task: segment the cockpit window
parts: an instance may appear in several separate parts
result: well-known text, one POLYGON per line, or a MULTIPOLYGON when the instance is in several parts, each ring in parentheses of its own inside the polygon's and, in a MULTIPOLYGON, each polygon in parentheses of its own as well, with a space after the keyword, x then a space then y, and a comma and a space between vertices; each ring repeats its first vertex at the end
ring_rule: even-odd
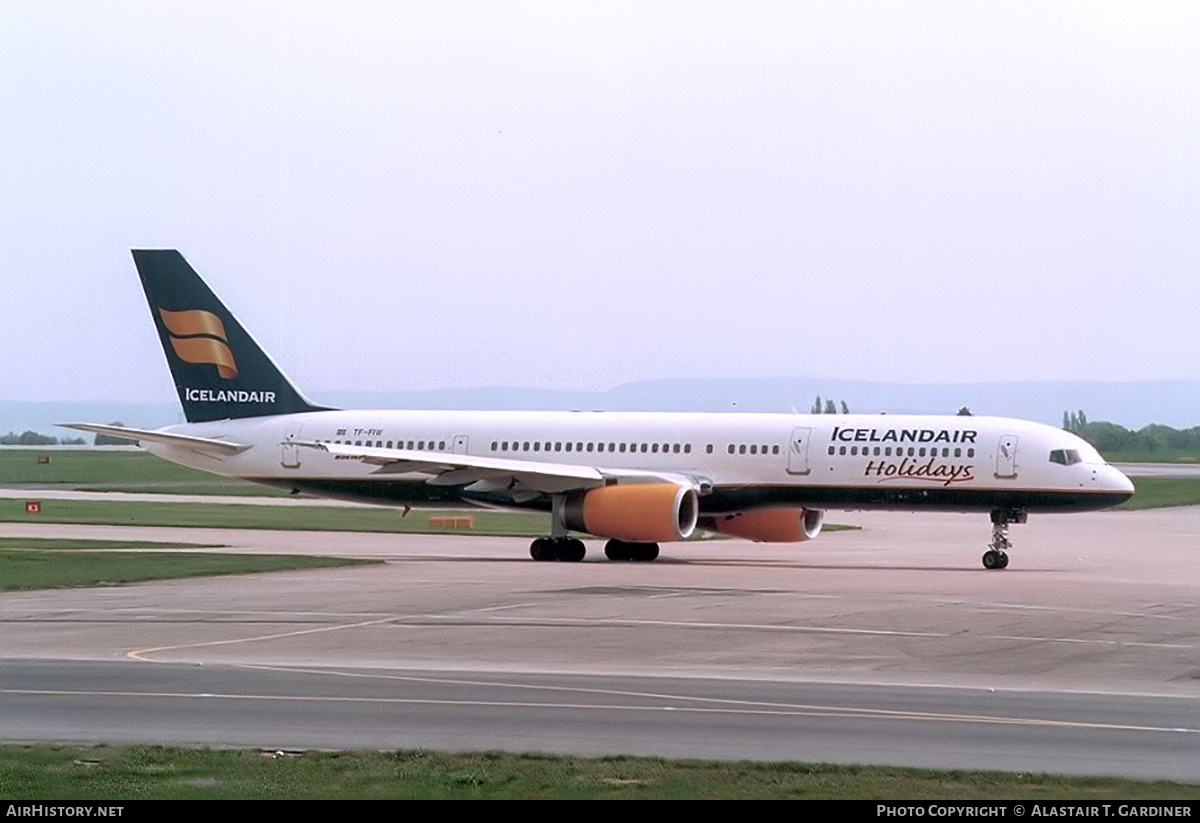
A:
POLYGON ((1082 462, 1082 458, 1078 450, 1071 449, 1061 449, 1051 451, 1049 458, 1050 462, 1066 466, 1082 462))

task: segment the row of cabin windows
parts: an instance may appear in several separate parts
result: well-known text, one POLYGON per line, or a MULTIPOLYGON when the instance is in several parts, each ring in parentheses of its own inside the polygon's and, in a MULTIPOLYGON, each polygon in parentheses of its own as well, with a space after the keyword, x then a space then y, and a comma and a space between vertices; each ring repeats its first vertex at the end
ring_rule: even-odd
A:
MULTIPOLYGON (((492 452, 521 451, 587 452, 632 453, 659 453, 690 454, 692 450, 691 444, 667 443, 610 443, 577 442, 499 441, 492 441, 491 448, 492 452)), ((780 454, 780 446, 736 444, 730 444, 727 448, 729 454, 755 455, 780 454)), ((711 443, 705 446, 706 454, 712 454, 715 448, 711 443)))
MULTIPOLYGON (((645 453, 691 453, 692 444, 620 443, 513 441, 491 441, 491 451, 576 452, 645 453)), ((419 450, 445 451, 446 441, 380 441, 374 441, 374 447, 419 450)), ((768 454, 779 455, 780 445, 731 444, 726 448, 729 454, 768 454)), ((832 446, 828 447, 828 455, 856 456, 860 454, 859 446, 832 446)), ((861 452, 863 456, 876 456, 893 456, 893 447, 863 446, 861 452)), ((938 456, 938 448, 907 447, 907 457, 938 456)), ((943 447, 941 457, 963 457, 963 448, 943 447)), ((1079 462, 1078 453, 1073 453, 1070 460, 1053 453, 1050 461, 1064 463, 1079 462)), ((355 440, 352 445, 372 447, 372 441, 355 440)), ((906 447, 895 447, 894 456, 906 456, 906 447)), ((965 454, 969 459, 975 456, 975 448, 967 448, 965 454)), ((351 440, 326 440, 333 443, 351 445, 351 440)), ((713 444, 706 445, 707 454, 713 453, 713 444)))
MULTIPOLYGON (((830 456, 836 454, 856 456, 856 455, 871 456, 873 451, 873 456, 893 456, 893 447, 867 446, 860 447, 856 446, 844 446, 836 447, 832 445, 827 448, 830 456)), ((928 448, 924 447, 895 447, 894 456, 923 457, 927 456, 935 457, 939 456, 939 450, 935 447, 928 448)), ((941 456, 948 459, 953 451, 953 457, 958 458, 962 457, 964 450, 960 447, 953 448, 945 447, 941 449, 941 456)), ((968 448, 965 455, 969 458, 973 458, 976 454, 974 448, 968 448)))
POLYGON ((749 454, 753 455, 760 454, 771 454, 778 455, 781 448, 777 445, 772 446, 753 444, 749 445, 745 444, 736 445, 731 443, 727 449, 729 454, 749 454))
POLYGON ((445 451, 446 441, 406 441, 378 440, 373 442, 369 440, 365 441, 359 440, 352 441, 348 440, 325 440, 324 442, 330 443, 382 448, 390 449, 394 447, 398 449, 417 450, 445 451))
MULTIPOLYGON (((637 453, 661 453, 690 454, 692 450, 691 444, 667 443, 610 443, 545 441, 491 441, 491 451, 556 452, 584 452, 637 453)), ((711 444, 707 452, 712 453, 711 444)))
MULTIPOLYGON (((491 451, 556 452, 568 452, 653 453, 691 454, 692 444, 666 443, 624 443, 540 441, 491 441, 491 451)), ((339 444, 382 448, 445 451, 446 441, 383 441, 339 440, 324 441, 339 444)), ((780 454, 780 445, 730 444, 727 448, 729 454, 755 455, 780 454)), ((705 453, 712 454, 714 450, 713 444, 707 444, 705 453)), ((834 447, 829 447, 832 455, 834 447)))

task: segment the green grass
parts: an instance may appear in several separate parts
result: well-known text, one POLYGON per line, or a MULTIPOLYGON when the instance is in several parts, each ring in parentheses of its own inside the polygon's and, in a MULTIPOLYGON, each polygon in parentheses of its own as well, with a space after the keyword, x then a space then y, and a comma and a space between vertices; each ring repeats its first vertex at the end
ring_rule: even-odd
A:
POLYGON ((177 482, 156 484, 124 483, 82 484, 73 486, 72 490, 96 492, 115 492, 135 494, 194 495, 250 497, 291 497, 290 492, 256 483, 232 479, 213 479, 214 475, 207 475, 210 479, 206 482, 177 482))
POLYGON ((78 449, 39 450, 23 449, 0 449, 0 480, 6 484, 77 484, 122 482, 128 478, 147 483, 196 482, 212 483, 213 475, 165 461, 143 451, 92 449, 78 449), (49 457, 49 463, 38 463, 39 456, 49 457))
POLYGON ((3 538, 0 542, 0 591, 22 590, 122 584, 150 580, 337 567, 365 563, 373 561, 294 555, 257 555, 163 550, 197 548, 201 544, 155 543, 122 541, 3 538))
POLYGON ((1141 477, 1133 479, 1136 491, 1132 499, 1120 505, 1117 510, 1136 510, 1167 507, 1200 505, 1200 478, 1176 478, 1141 477))
POLYGON ((793 763, 722 762, 625 757, 593 758, 491 753, 456 754, 416 751, 378 752, 308 752, 280 755, 248 750, 210 750, 131 746, 73 747, 69 746, 0 746, 0 796, 7 800, 264 799, 877 799, 954 800, 977 799, 1072 800, 1175 800, 1200 798, 1200 786, 1174 783, 983 772, 938 772, 925 770, 793 763))
POLYGON ((169 526, 287 530, 351 531, 408 533, 459 532, 430 526, 430 518, 445 514, 470 515, 474 520, 474 528, 467 533, 506 536, 538 536, 549 532, 549 514, 482 510, 466 512, 413 511, 403 517, 401 509, 393 507, 370 508, 321 506, 279 506, 195 503, 71 500, 43 500, 41 514, 26 514, 23 500, 0 499, 0 521, 121 525, 134 526, 169 526))
POLYGON ((1102 455, 1109 463, 1195 463, 1200 462, 1200 451, 1193 449, 1178 449, 1174 450, 1138 451, 1118 451, 1106 452, 1102 455))
MULTIPOLYGON (((42 512, 35 515, 26 513, 23 500, 0 499, 0 522, 87 524, 107 525, 224 528, 436 534, 470 534, 495 536, 536 537, 550 533, 549 514, 540 512, 498 511, 484 509, 462 510, 413 510, 405 517, 397 507, 357 508, 312 505, 280 507, 259 505, 117 501, 42 500, 42 512), (458 529, 431 525, 431 519, 444 516, 472 517, 473 529, 458 529)), ((858 528, 854 526, 826 524, 824 531, 858 528)))
POLYGON ((80 550, 103 551, 145 549, 196 549, 219 548, 221 544, 121 540, 44 538, 26 537, 0 537, 0 550, 10 550, 19 549, 43 551, 61 551, 80 550))
POLYGON ((0 483, 7 485, 46 485, 74 489, 158 493, 286 496, 286 492, 257 484, 225 478, 169 462, 142 451, 95 449, 68 450, 0 449, 0 483), (40 456, 49 457, 49 463, 38 463, 40 456))

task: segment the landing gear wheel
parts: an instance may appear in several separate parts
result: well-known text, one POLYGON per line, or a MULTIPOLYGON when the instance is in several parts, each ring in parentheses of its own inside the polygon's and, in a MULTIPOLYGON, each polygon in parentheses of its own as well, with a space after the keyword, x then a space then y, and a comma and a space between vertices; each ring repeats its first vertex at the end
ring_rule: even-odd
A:
POLYGON ((586 554, 586 548, 581 540, 570 538, 563 538, 559 547, 558 559, 567 562, 579 562, 583 560, 586 554))
POLYGON ((604 551, 606 557, 612 561, 626 561, 631 559, 629 548, 629 544, 614 539, 607 542, 604 551))
POLYGON ((1008 565, 1009 559, 1007 554, 1002 551, 989 550, 985 552, 982 559, 985 569, 1005 569, 1008 565))
POLYGON ((605 554, 608 559, 615 561, 649 562, 655 560, 659 555, 659 547, 657 543, 648 543, 628 542, 614 539, 607 542, 605 548, 605 554))
POLYGON ((574 538, 562 537, 545 537, 535 539, 530 546, 530 554, 533 560, 542 562, 558 560, 568 562, 578 562, 583 560, 586 555, 586 548, 582 541, 574 538))
POLYGON ((983 564, 986 569, 1003 569, 1007 567, 1009 562, 1007 551, 1013 545, 1008 536, 1008 528, 1011 523, 1025 523, 1027 519, 1027 513, 1019 509, 996 509, 991 512, 992 532, 992 540, 989 546, 989 550, 983 554, 983 564))
POLYGON ((541 562, 550 561, 555 559, 552 544, 553 541, 549 538, 537 538, 530 544, 530 554, 533 560, 541 562))
POLYGON ((636 551, 631 559, 638 562, 650 562, 656 560, 659 555, 659 545, 656 543, 638 543, 636 551))

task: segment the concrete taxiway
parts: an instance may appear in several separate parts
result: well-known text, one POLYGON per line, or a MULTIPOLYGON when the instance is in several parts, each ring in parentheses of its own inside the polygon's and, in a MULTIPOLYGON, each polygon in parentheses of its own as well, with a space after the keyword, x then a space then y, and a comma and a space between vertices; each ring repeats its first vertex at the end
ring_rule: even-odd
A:
POLYGON ((664 559, 652 564, 606 563, 595 541, 584 564, 532 563, 523 540, 507 538, 0 524, 0 537, 30 534, 221 543, 236 551, 336 554, 381 559, 382 564, 340 570, 153 582, 133 586, 0 594, 0 733, 5 739, 94 740, 137 739, 161 742, 281 746, 468 747, 877 762, 1159 776, 1200 782, 1200 509, 1039 516, 1013 529, 1012 566, 990 573, 978 565, 990 529, 985 517, 942 514, 835 513, 832 520, 863 526, 796 546, 766 546, 724 539, 664 547, 664 559))

